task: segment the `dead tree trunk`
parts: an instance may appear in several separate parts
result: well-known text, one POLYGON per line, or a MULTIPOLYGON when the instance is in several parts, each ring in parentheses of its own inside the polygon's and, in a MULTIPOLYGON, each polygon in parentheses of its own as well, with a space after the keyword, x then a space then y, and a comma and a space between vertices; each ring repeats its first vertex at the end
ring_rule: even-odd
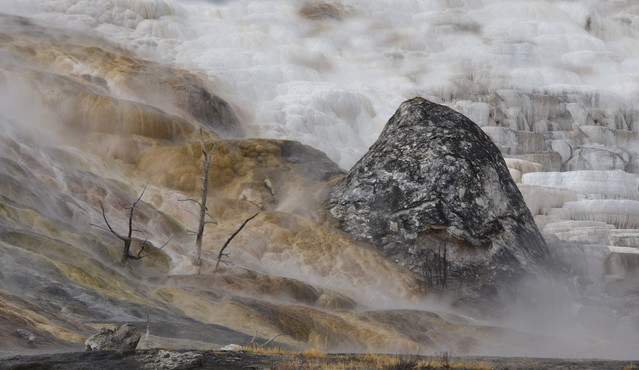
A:
POLYGON ((440 289, 444 289, 449 288, 448 270, 449 266, 449 262, 447 259, 447 251, 446 247, 441 247, 443 248, 439 248, 437 252, 433 252, 427 273, 428 273, 428 283, 430 287, 440 289))
POLYGON ((207 216, 213 218, 208 212, 207 201, 209 178, 209 171, 213 153, 217 147, 214 143, 209 150, 209 148, 206 143, 203 136, 203 131, 200 127, 200 134, 203 158, 202 160, 203 164, 203 173, 201 177, 202 182, 201 193, 201 198, 199 201, 191 198, 180 200, 183 201, 191 201, 195 203, 199 206, 199 212, 198 216, 199 222, 197 231, 195 232, 196 236, 196 263, 199 267, 202 262, 201 256, 203 235, 206 224, 215 224, 218 222, 212 221, 207 221, 207 216))
MULTIPOLYGON (((103 203, 100 202, 101 209, 103 218, 107 227, 105 228, 98 225, 92 225, 105 230, 109 231, 118 238, 123 241, 123 248, 121 256, 120 263, 123 267, 128 258, 137 259, 143 258, 154 252, 143 255, 142 254, 146 246, 146 239, 143 243, 137 255, 132 255, 130 251, 133 239, 133 220, 135 209, 145 192, 148 184, 146 184, 140 195, 130 207, 124 207, 129 210, 128 227, 128 231, 126 236, 116 232, 107 219, 103 203)), ((168 240, 163 246, 158 249, 159 250, 165 247, 168 243, 168 240)))
POLYGON ((215 144, 209 149, 204 140, 202 130, 200 128, 200 136, 202 143, 204 159, 203 160, 203 165, 202 188, 200 207, 198 230, 196 236, 196 243, 197 265, 201 265, 202 261, 201 259, 202 241, 205 225, 209 223, 215 223, 215 221, 205 221, 208 214, 206 204, 207 204, 208 182, 209 171, 212 155, 216 148, 215 144))

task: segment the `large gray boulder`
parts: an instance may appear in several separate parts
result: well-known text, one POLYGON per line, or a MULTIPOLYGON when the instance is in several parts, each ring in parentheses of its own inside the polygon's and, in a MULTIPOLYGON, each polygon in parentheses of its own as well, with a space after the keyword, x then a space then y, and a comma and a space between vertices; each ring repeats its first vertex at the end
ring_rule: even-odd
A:
POLYGON ((492 298, 505 289, 514 294, 514 283, 528 271, 539 271, 548 253, 547 247, 498 149, 484 132, 468 118, 446 107, 421 98, 415 98, 402 103, 372 147, 333 188, 328 206, 330 212, 344 230, 356 238, 373 244, 387 257, 417 273, 431 289, 455 290, 469 303, 492 298))
POLYGON ((123 324, 114 330, 102 327, 96 334, 89 337, 85 340, 85 347, 86 351, 111 350, 127 350, 136 348, 141 337, 141 334, 137 328, 130 324, 123 324))

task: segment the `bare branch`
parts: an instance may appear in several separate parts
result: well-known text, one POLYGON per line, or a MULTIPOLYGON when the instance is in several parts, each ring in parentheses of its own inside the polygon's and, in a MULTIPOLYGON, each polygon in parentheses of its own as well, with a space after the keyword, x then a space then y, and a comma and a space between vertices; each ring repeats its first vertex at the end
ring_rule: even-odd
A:
POLYGON ((107 231, 111 231, 109 229, 100 225, 95 224, 91 223, 90 225, 97 228, 107 231))
POLYGON ((214 269, 214 271, 217 271, 220 261, 223 255, 224 250, 225 250, 236 235, 243 229, 245 225, 259 214, 259 212, 253 215, 244 221, 241 225, 228 239, 222 247, 218 255, 218 259, 214 269))
MULTIPOLYGON (((136 255, 131 254, 130 251, 133 240, 132 236, 133 232, 145 233, 145 231, 133 228, 133 220, 136 207, 141 200, 149 184, 147 183, 138 197, 131 205, 130 207, 122 207, 129 210, 128 229, 128 233, 126 237, 116 232, 110 224, 106 216, 106 212, 103 203, 100 201, 100 206, 103 218, 107 227, 106 228, 98 225, 93 225, 103 230, 108 231, 123 241, 124 245, 123 246, 120 262, 121 265, 124 265, 127 259, 140 259, 145 257, 155 251, 142 255, 147 245, 148 240, 144 240, 140 249, 136 255)), ((162 247, 162 248, 168 244, 168 240, 162 247)))
POLYGON ((284 335, 285 334, 281 333, 279 334, 278 334, 274 336, 266 342, 263 344, 261 345, 264 346, 265 346, 280 336, 284 335))
POLYGON ((196 213, 189 210, 184 210, 187 212, 195 216, 198 216, 196 213))
POLYGON ((129 227, 128 238, 130 244, 130 242, 132 237, 133 227, 133 219, 135 208, 147 189, 148 183, 149 182, 147 182, 144 187, 138 198, 136 200, 131 206, 130 208, 129 223, 129 227))
POLYGON ((148 240, 149 239, 145 239, 139 251, 138 252, 137 257, 138 259, 142 258, 141 255, 144 250, 146 246, 146 244, 148 240))
POLYGON ((110 224, 106 216, 104 207, 102 202, 100 200, 100 205, 102 212, 103 218, 107 226, 109 231, 114 235, 120 239, 126 242, 126 238, 115 231, 110 224))
MULTIPOLYGON (((222 260, 221 263, 227 266, 231 266, 233 265, 232 261, 222 260)), ((229 256, 229 254, 224 254, 224 256, 229 256)))
POLYGON ((140 250, 137 255, 138 256, 129 254, 128 257, 129 258, 137 260, 144 258, 163 249, 172 239, 171 237, 170 239, 165 242, 161 247, 154 250, 146 254, 142 255, 143 250, 144 251, 147 240, 144 241, 140 250))
POLYGON ((190 201, 195 203, 199 205, 201 205, 200 201, 199 201, 195 199, 190 198, 187 198, 183 199, 178 199, 178 201, 182 201, 182 202, 186 201, 190 201))
POLYGON ((139 259, 146 257, 161 250, 168 245, 168 243, 173 239, 171 238, 165 242, 161 247, 148 253, 144 255, 139 256, 139 259))
POLYGON ((136 204, 140 201, 144 194, 147 188, 149 183, 147 182, 144 187, 138 198, 136 200, 132 205, 132 208, 135 208, 136 204))

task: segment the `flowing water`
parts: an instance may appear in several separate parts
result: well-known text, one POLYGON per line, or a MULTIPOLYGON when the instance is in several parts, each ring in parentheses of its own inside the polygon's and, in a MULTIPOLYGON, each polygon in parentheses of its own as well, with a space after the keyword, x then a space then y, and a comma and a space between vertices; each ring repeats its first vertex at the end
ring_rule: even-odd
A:
MULTIPOLYGON (((190 328, 189 345, 212 346, 259 331, 266 337, 285 332, 285 343, 326 347, 331 350, 443 351, 521 355, 633 357, 639 328, 639 295, 634 284, 639 273, 639 133, 639 6, 630 1, 554 1, 442 0, 318 1, 0 0, 0 153, 2 302, 5 312, 15 312, 38 334, 78 343, 90 330, 85 324, 124 321, 143 322, 147 311, 171 324, 190 328), (540 293, 537 285, 529 291, 542 297, 546 311, 521 308, 501 322, 480 322, 459 314, 437 299, 424 298, 412 274, 382 259, 373 251, 331 231, 318 206, 329 185, 289 158, 310 149, 291 150, 283 140, 295 140, 320 150, 346 171, 366 152, 401 101, 420 95, 451 106, 473 119, 498 144, 536 220, 558 251, 588 282, 575 283, 580 296, 567 301, 563 285, 540 293), (211 211, 219 223, 205 237, 203 274, 197 274, 189 230, 196 227, 195 206, 183 199, 197 197, 201 172, 198 127, 205 127, 218 146, 213 159, 211 211), (126 209, 148 184, 136 221, 138 244, 145 240, 163 250, 127 269, 118 266, 118 240, 105 231, 100 205, 120 233, 127 227, 126 209), (224 273, 210 274, 219 248, 244 220, 261 207, 265 209, 237 238, 224 273), (223 325, 238 332, 220 340, 204 336, 205 324, 223 325), (257 193, 268 206, 242 201, 257 193), (50 316, 37 318, 21 299, 50 316)), ((156 343, 169 346, 166 332, 156 343)))

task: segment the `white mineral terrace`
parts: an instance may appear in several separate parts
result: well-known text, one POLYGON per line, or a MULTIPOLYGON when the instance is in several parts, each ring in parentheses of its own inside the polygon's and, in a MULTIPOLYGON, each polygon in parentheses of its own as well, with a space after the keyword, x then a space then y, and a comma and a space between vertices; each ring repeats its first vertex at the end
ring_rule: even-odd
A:
MULTIPOLYGON (((582 250, 595 249, 601 251, 593 253, 589 260, 606 267, 598 277, 603 279, 606 275, 624 276, 630 271, 636 271, 639 266, 639 200, 639 175, 633 174, 619 170, 597 171, 531 172, 520 175, 514 164, 507 162, 520 178, 519 187, 539 227, 542 232, 555 235, 562 240, 579 243, 582 250)), ((519 169, 523 166, 515 162, 519 169)))
MULTIPOLYGON (((483 0, 383 1, 346 0, 333 2, 341 19, 300 20, 300 2, 283 0, 263 1, 176 1, 144 0, 91 2, 70 0, 2 0, 2 11, 27 15, 63 26, 96 32, 147 58, 202 72, 241 112, 249 136, 298 140, 323 151, 346 170, 366 152, 400 102, 418 95, 449 105, 475 121, 498 145, 542 232, 554 233, 561 239, 606 246, 614 254, 631 255, 639 245, 639 112, 636 108, 639 97, 639 8, 634 0, 518 1, 483 0)), ((115 92, 118 82, 106 80, 115 92)), ((620 275, 617 267, 605 274, 620 275)))

